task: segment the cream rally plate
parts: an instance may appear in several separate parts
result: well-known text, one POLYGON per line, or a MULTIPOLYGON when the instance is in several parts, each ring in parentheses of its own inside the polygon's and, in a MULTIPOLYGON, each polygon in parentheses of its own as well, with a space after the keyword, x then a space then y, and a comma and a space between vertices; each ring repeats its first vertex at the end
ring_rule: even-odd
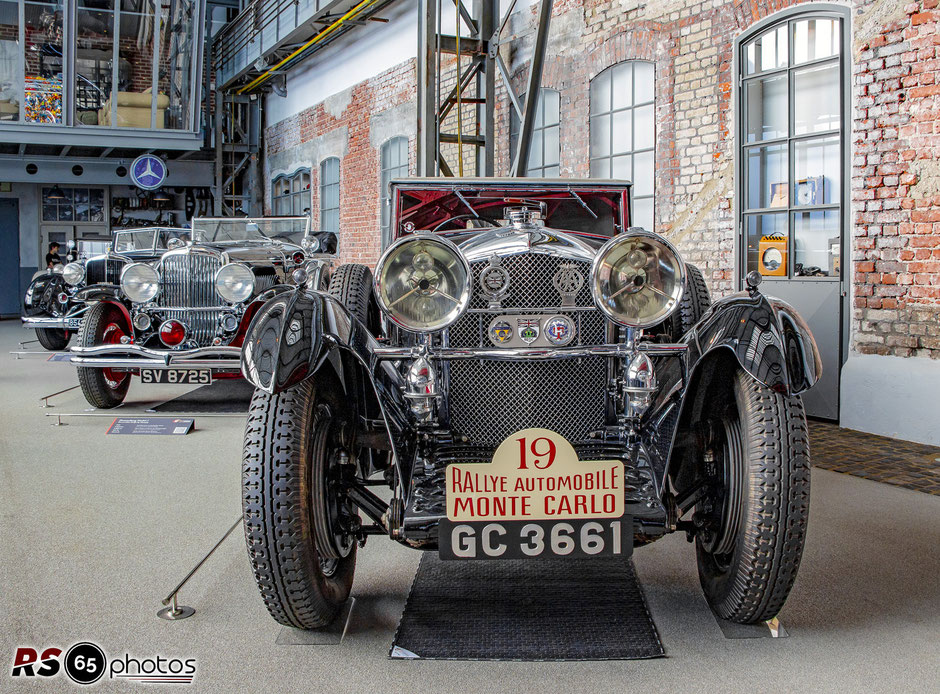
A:
POLYGON ((632 518, 624 515, 624 464, 618 460, 580 461, 573 447, 564 437, 548 429, 532 428, 514 433, 499 445, 490 463, 465 463, 449 465, 446 472, 447 519, 441 521, 439 532, 439 553, 442 559, 508 559, 567 556, 631 555, 633 540, 632 518))

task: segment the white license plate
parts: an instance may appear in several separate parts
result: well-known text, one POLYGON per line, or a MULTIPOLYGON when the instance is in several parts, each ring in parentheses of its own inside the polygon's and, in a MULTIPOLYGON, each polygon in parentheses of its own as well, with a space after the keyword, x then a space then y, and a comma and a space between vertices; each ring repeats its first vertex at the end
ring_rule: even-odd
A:
POLYGON ((614 556, 630 557, 633 549, 633 528, 631 516, 627 515, 618 518, 557 521, 514 521, 457 523, 444 519, 439 525, 439 555, 442 560, 501 559, 529 559, 559 557, 583 558, 587 557, 614 556))
POLYGON ((211 370, 207 369, 140 369, 141 383, 173 384, 207 384, 211 383, 211 370))

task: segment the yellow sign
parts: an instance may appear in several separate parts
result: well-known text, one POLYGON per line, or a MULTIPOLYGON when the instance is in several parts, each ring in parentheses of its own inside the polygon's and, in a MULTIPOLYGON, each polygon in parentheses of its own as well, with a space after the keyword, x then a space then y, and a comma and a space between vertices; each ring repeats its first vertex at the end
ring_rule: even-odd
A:
POLYGON ((624 481, 623 464, 620 460, 579 461, 573 446, 560 435, 547 429, 532 428, 520 431, 505 439, 497 449, 490 463, 465 463, 448 465, 446 473, 446 499, 448 520, 455 521, 514 520, 543 520, 620 517, 624 512, 624 481))

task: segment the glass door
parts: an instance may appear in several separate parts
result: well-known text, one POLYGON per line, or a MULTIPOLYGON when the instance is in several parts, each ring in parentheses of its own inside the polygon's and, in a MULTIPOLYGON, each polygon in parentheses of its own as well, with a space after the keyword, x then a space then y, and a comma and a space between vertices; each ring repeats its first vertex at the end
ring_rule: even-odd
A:
POLYGON ((803 396, 808 414, 837 420, 839 403, 839 373, 842 361, 843 272, 847 166, 845 128, 846 83, 844 20, 840 13, 794 13, 759 31, 739 45, 740 90, 739 139, 740 145, 739 212, 743 254, 740 277, 755 269, 764 276, 763 292, 793 304, 810 325, 823 356, 824 372, 819 384, 803 396))

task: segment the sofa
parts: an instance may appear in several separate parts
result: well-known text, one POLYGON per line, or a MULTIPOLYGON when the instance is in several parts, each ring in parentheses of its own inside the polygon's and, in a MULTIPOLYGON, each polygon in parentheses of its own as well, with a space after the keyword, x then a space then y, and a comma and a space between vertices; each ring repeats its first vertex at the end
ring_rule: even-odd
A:
MULTIPOLYGON (((111 120, 113 95, 108 99, 98 112, 98 125, 150 129, 151 95, 149 91, 143 93, 119 91, 117 97, 116 122, 112 124, 111 120)), ((169 97, 164 94, 158 94, 156 102, 156 129, 164 129, 164 112, 169 105, 169 97)))

